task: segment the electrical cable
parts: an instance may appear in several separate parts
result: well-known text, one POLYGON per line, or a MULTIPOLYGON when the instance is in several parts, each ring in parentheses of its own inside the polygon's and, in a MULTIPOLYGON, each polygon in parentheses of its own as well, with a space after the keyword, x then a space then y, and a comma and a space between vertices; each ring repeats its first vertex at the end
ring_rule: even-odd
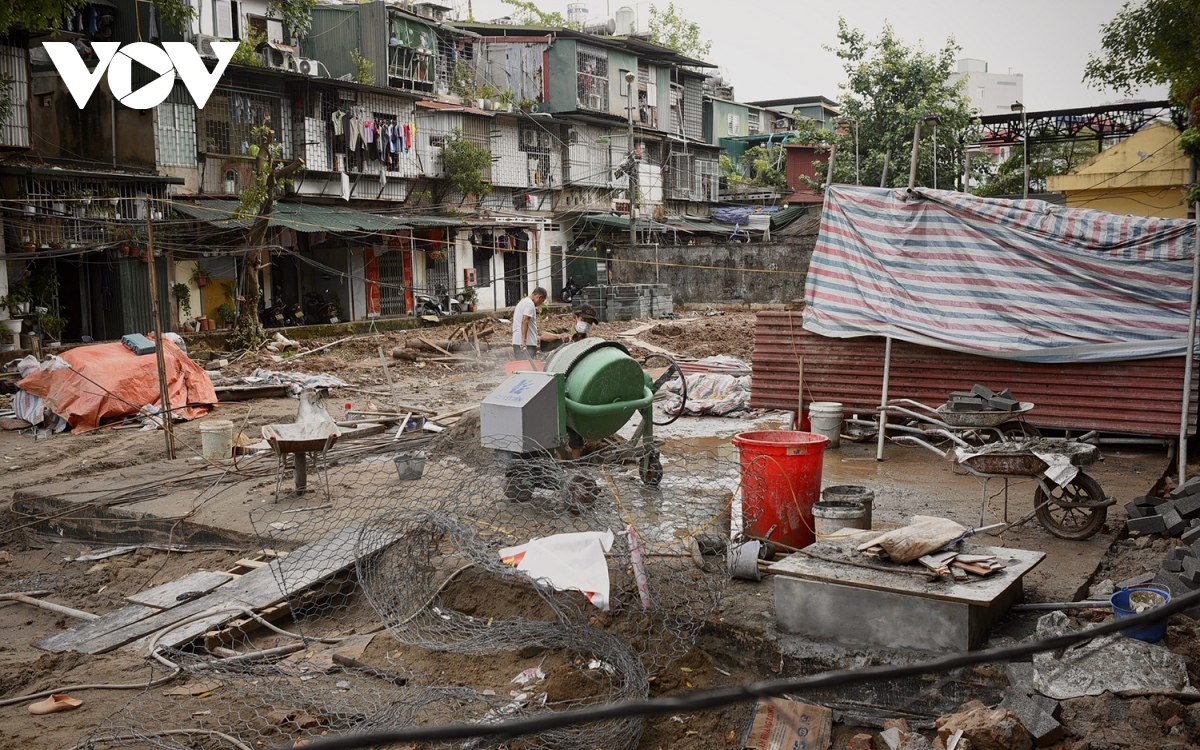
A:
POLYGON ((921 676, 977 666, 985 663, 1010 661, 1042 653, 1064 649, 1121 631, 1145 628, 1200 603, 1200 590, 1196 590, 1141 614, 1055 637, 987 651, 960 653, 912 665, 871 667, 828 672, 801 678, 776 680, 673 696, 608 704, 545 714, 528 718, 485 724, 450 724, 320 739, 305 746, 314 750, 353 750, 404 742, 440 742, 488 737, 501 742, 518 737, 573 725, 626 718, 717 709, 731 704, 809 691, 921 676))

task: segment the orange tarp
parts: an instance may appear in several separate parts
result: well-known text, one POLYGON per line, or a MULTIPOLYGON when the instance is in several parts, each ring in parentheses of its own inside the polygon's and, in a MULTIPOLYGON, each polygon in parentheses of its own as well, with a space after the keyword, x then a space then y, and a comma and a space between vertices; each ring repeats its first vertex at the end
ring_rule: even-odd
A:
MULTIPOLYGON (((138 356, 120 342, 73 348, 60 355, 72 368, 41 369, 18 382, 18 387, 45 400, 47 408, 68 421, 74 433, 80 433, 98 426, 104 420, 138 413, 128 404, 159 406, 160 398, 156 356, 152 353, 138 356)), ((205 415, 218 402, 210 377, 175 344, 167 339, 163 350, 170 401, 175 416, 190 419, 205 415)))

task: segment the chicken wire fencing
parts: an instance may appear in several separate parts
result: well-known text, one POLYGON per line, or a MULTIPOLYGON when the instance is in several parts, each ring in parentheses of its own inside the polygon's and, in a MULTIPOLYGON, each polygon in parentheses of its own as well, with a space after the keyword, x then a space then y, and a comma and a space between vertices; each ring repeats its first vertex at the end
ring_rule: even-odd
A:
MULTIPOLYGON (((455 722, 488 722, 648 696, 649 679, 692 650, 699 630, 718 606, 729 578, 725 559, 731 537, 761 510, 762 470, 743 470, 728 443, 676 451, 666 446, 612 439, 590 444, 584 458, 563 461, 555 451, 532 450, 518 456, 481 444, 477 415, 440 434, 419 453, 406 437, 401 449, 331 458, 322 470, 322 486, 254 508, 249 518, 266 557, 275 603, 264 608, 252 588, 226 612, 204 612, 136 645, 175 679, 140 694, 95 731, 88 746, 221 747, 258 748, 331 736, 455 722)), ((520 739, 520 746, 567 748, 634 748, 641 736, 642 718, 567 727, 520 739)))

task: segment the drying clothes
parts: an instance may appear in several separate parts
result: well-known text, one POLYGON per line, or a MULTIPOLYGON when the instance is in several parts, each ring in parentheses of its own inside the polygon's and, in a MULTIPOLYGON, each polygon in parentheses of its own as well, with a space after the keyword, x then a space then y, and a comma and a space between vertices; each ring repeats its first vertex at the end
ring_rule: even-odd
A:
POLYGON ((341 136, 344 132, 344 113, 339 110, 335 110, 331 115, 331 121, 333 128, 333 132, 335 136, 341 136))
POLYGON ((364 137, 365 142, 370 146, 374 143, 377 126, 375 122, 369 120, 363 123, 364 137))

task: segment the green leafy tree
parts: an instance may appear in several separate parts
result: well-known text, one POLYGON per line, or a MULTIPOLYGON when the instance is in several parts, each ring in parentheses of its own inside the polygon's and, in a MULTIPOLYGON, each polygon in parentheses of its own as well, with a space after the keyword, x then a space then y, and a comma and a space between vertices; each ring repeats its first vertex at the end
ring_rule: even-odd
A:
MULTIPOLYGON (((469 194, 481 197, 490 193, 493 185, 483 179, 483 170, 491 165, 492 158, 490 150, 474 144, 464 136, 461 128, 455 128, 445 140, 441 148, 441 159, 444 170, 446 187, 462 196, 464 201, 469 194)), ((444 193, 435 197, 435 202, 440 203, 445 198, 444 193)))
POLYGON ((358 82, 365 85, 372 85, 377 81, 374 72, 375 64, 371 61, 362 55, 359 49, 353 49, 351 53, 352 62, 355 68, 355 77, 358 82))
POLYGON ((546 12, 541 10, 536 3, 526 0, 501 0, 505 4, 514 8, 513 17, 524 24, 552 28, 567 28, 571 26, 563 15, 557 12, 546 12))
POLYGON ((651 40, 658 44, 672 49, 687 57, 702 59, 710 53, 712 42, 702 37, 700 26, 696 23, 687 19, 681 13, 681 9, 672 1, 663 9, 656 5, 650 5, 648 28, 651 40))
POLYGON ((231 60, 232 64, 261 67, 265 65, 263 58, 258 51, 258 47, 267 40, 265 32, 249 27, 234 54, 231 60))
MULTIPOLYGON (((1030 142, 1030 193, 1045 192, 1047 188, 1047 177, 1065 174, 1095 156, 1097 152, 1096 141, 1080 138, 1060 143, 1044 143, 1030 142)), ((1010 156, 999 164, 994 172, 974 193, 981 196, 1021 195, 1024 188, 1024 165, 1022 144, 1017 144, 1012 150, 1010 156)), ((1038 138, 1039 134, 1031 134, 1031 138, 1038 138)))
MULTIPOLYGON (((907 186, 914 126, 934 114, 942 119, 937 129, 938 187, 952 187, 962 171, 963 142, 971 142, 974 116, 962 84, 949 81, 960 49, 951 37, 936 53, 908 46, 898 37, 890 24, 885 24, 878 38, 869 40, 861 30, 851 29, 843 18, 839 19, 838 46, 828 48, 842 60, 848 82, 842 85, 841 110, 848 125, 833 133, 812 122, 797 122, 798 142, 813 144, 838 144, 834 182, 855 183, 855 148, 853 123, 857 123, 859 160, 862 185, 880 185, 886 152, 892 151, 887 183, 892 186, 907 186)), ((932 128, 922 126, 917 185, 933 186, 934 153, 932 128)))
MULTIPOLYGON (((59 27, 65 17, 83 9, 90 4, 90 0, 4 0, 0 5, 0 32, 13 28, 20 28, 31 31, 39 31, 59 27)), ((311 13, 318 0, 270 0, 266 14, 273 18, 279 18, 294 36, 304 36, 311 25, 311 13)), ((197 10, 189 0, 153 0, 159 25, 183 31, 198 15, 197 10)))
POLYGON ((772 188, 782 190, 787 188, 786 163, 786 156, 782 145, 764 146, 750 147, 736 163, 726 154, 720 155, 720 166, 722 175, 730 186, 737 186, 741 185, 772 188))
MULTIPOLYGON (((1144 0, 1127 2, 1114 18, 1102 26, 1102 52, 1090 56, 1083 79, 1098 86, 1129 94, 1148 84, 1168 85, 1172 100, 1186 112, 1187 127, 1179 141, 1180 150, 1193 159, 1200 157, 1200 53, 1200 0, 1144 0)), ((1189 202, 1200 202, 1200 186, 1193 185, 1188 197, 1189 202)))

